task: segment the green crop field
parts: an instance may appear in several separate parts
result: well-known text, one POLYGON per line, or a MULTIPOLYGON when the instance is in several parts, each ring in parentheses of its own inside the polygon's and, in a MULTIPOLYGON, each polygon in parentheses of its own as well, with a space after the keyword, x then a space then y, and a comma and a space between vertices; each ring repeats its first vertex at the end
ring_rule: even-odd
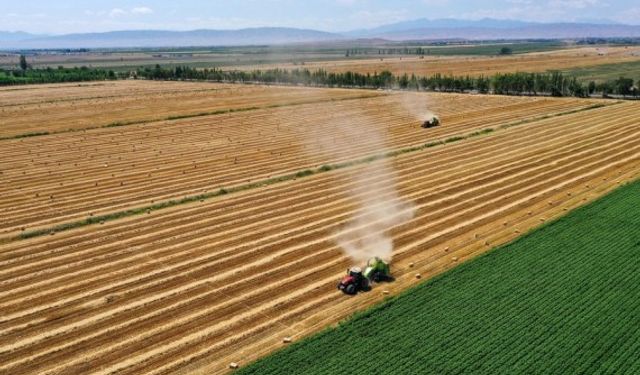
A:
POLYGON ((611 194, 515 241, 432 279, 409 291, 355 317, 339 326, 297 343, 241 370, 240 374, 333 374, 344 373, 373 374, 640 374, 640 181, 623 187, 611 194))
POLYGON ((544 52, 562 49, 568 46, 562 42, 548 41, 549 42, 493 43, 480 43, 475 45, 459 46, 454 45, 450 46, 420 46, 431 55, 447 56, 466 55, 489 56, 498 55, 502 47, 510 48, 513 54, 522 54, 536 52, 544 52))
POLYGON ((636 80, 640 79, 640 61, 629 62, 610 64, 606 64, 589 67, 576 68, 563 71, 564 74, 576 77, 582 81, 592 81, 601 82, 613 80, 622 77, 632 78, 636 80))

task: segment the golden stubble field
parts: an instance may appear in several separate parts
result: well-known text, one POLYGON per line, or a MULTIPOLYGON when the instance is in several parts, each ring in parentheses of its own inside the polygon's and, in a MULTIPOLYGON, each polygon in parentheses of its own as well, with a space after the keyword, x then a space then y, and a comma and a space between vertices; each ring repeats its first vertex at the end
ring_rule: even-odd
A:
POLYGON ((175 117, 195 117, 210 113, 274 107, 375 95, 376 93, 358 92, 343 90, 326 91, 304 88, 292 88, 223 84, 217 84, 190 82, 162 82, 129 80, 89 83, 40 85, 36 87, 8 87, 0 88, 0 138, 40 132, 64 132, 134 123, 139 123, 163 120, 175 117))
POLYGON ((304 68, 311 70, 323 69, 329 72, 343 73, 348 71, 362 73, 379 73, 386 70, 398 75, 406 73, 421 76, 430 76, 436 74, 459 76, 491 76, 498 73, 529 72, 544 72, 556 70, 591 67, 600 65, 640 61, 640 47, 584 47, 546 52, 539 52, 508 56, 427 56, 423 58, 415 57, 395 57, 391 58, 379 57, 368 59, 349 59, 333 61, 307 63, 303 66, 290 64, 276 64, 257 66, 239 66, 234 69, 244 70, 265 69, 271 68, 296 69, 304 68))
MULTIPOLYGON (((261 97, 303 99, 307 101, 270 108, 267 98, 261 108, 210 115, 1 141, 0 244, 0 374, 225 373, 231 361, 243 365, 284 345, 285 336, 296 341, 417 283, 416 272, 427 278, 513 238, 640 175, 640 105, 630 102, 511 97, 246 87, 250 90, 263 90, 261 97), (343 271, 352 263, 335 241, 335 233, 353 222, 377 228, 379 223, 358 220, 372 207, 408 201, 412 216, 383 230, 394 242, 392 268, 397 281, 351 299, 334 288, 343 271), (16 238, 23 230, 51 227, 101 213, 110 213, 326 165, 359 161, 341 168, 161 210, 28 239, 16 238), (418 120, 428 109, 440 115, 444 124, 438 129, 421 130, 418 120), (448 139, 452 142, 418 150, 408 150, 413 146, 448 139), (465 139, 454 139, 489 127, 494 132, 465 139), (400 150, 407 151, 367 162, 363 158, 400 150), (293 91, 282 96, 275 90, 293 91)), ((233 88, 238 95, 203 103, 199 111, 243 105, 242 88, 233 88)), ((98 95, 89 86, 64 88, 78 106, 98 95)), ((123 83, 123 88, 154 97, 158 83, 123 83)), ((229 87, 215 84, 197 84, 198 90, 229 87)), ((25 101, 37 100, 38 95, 25 90, 25 101)), ((47 117, 41 117, 38 126, 48 129, 47 117)), ((109 121, 107 107, 96 109, 109 121)), ((73 116, 74 106, 63 107, 68 116, 73 116)), ((51 122, 51 129, 61 129, 59 123, 51 122)), ((190 89, 187 82, 177 91, 190 89)))

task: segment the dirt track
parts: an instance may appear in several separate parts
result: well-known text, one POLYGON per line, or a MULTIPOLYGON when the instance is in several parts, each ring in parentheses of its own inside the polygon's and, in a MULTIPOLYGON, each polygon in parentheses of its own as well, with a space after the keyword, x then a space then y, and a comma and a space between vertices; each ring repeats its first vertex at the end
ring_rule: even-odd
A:
MULTIPOLYGON (((89 373, 225 373, 229 362, 244 363, 282 346, 282 337, 301 338, 383 298, 383 288, 394 294, 415 283, 414 273, 431 276, 467 258, 479 254, 608 191, 622 182, 640 176, 640 106, 636 103, 621 103, 608 107, 536 121, 471 139, 393 158, 400 199, 413 202, 418 209, 415 218, 390 230, 395 246, 393 269, 398 281, 352 299, 334 290, 336 281, 350 263, 330 238, 358 210, 347 191, 360 188, 347 176, 367 170, 362 165, 193 204, 44 237, 0 245, 0 373, 66 374, 89 373)), ((397 95, 358 100, 359 109, 345 101, 324 110, 335 121, 344 118, 367 118, 357 126, 388 128, 389 140, 383 144, 359 144, 356 138, 348 150, 336 149, 334 154, 309 157, 302 146, 292 144, 290 158, 248 154, 248 164, 221 167, 211 160, 211 176, 201 170, 190 179, 168 174, 164 187, 199 190, 198 181, 210 181, 239 168, 245 177, 341 160, 492 126, 586 106, 588 101, 483 97, 431 96, 446 125, 422 139, 411 115, 402 112, 397 95), (486 119, 487 112, 495 116, 494 122, 486 119)), ((322 131, 331 131, 331 125, 318 122, 322 108, 311 104, 310 108, 280 109, 278 114, 252 114, 250 118, 226 115, 218 120, 225 132, 241 138, 227 153, 260 147, 268 131, 288 129, 275 136, 274 144, 292 142, 300 126, 320 126, 322 131), (270 116, 279 119, 258 131, 246 127, 265 123, 270 116), (305 123, 310 113, 318 117, 305 123)), ((152 142, 169 141, 180 125, 193 131, 184 141, 185 147, 215 130, 208 119, 154 127, 152 142)), ((102 129, 89 139, 102 157, 131 146, 108 146, 100 138, 118 136, 102 129)), ((41 147, 56 155, 67 149, 69 134, 46 138, 41 147)), ((75 169, 66 164, 67 176, 99 178, 105 174, 89 163, 75 169)), ((31 221, 46 217, 46 205, 39 206, 32 198, 33 210, 25 203, 13 213, 24 212, 31 221)), ((31 171, 33 167, 16 158, 23 143, 10 141, 11 169, 31 171)), ((117 186, 111 191, 124 206, 137 201, 117 186)), ((206 150, 197 150, 193 156, 177 155, 173 158, 189 166, 192 158, 202 161, 206 150)), ((86 201, 69 198, 70 216, 86 208, 86 201)), ((122 137, 136 139, 150 128, 128 127, 122 137)), ((171 167, 172 159, 154 156, 144 168, 159 164, 171 167)), ((142 178, 144 190, 153 191, 151 180, 142 178)), ((52 178, 42 184, 54 187, 59 181, 52 178)), ((82 189, 75 187, 68 192, 80 197, 82 189)), ((379 197, 371 197, 370 204, 376 205, 379 197)), ((135 153, 139 165, 145 158, 135 153)))

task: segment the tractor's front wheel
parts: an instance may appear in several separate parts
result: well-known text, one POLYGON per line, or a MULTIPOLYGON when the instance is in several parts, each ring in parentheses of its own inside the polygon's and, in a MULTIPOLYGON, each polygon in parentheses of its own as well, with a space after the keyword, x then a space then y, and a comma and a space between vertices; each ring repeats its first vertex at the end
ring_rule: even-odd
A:
POLYGON ((357 294, 357 290, 355 285, 353 284, 349 284, 344 290, 346 294, 353 295, 357 294))

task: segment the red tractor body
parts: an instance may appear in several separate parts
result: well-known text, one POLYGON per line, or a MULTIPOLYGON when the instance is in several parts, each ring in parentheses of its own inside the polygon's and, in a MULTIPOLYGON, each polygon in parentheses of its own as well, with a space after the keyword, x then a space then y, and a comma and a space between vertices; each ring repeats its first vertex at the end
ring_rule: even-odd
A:
POLYGON ((358 267, 353 267, 347 271, 347 273, 338 284, 338 289, 342 291, 346 294, 353 295, 357 294, 360 291, 368 290, 369 286, 368 279, 363 276, 362 270, 358 267))

